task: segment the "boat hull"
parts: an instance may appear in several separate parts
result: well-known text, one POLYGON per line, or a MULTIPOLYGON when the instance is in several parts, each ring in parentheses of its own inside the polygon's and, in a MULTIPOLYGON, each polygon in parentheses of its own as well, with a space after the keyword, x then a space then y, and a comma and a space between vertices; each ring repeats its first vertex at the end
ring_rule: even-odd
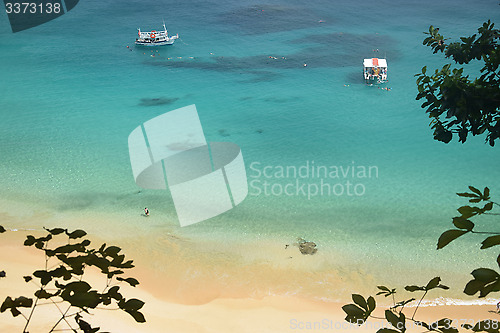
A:
POLYGON ((170 41, 152 42, 146 42, 136 41, 135 43, 136 45, 145 46, 157 46, 172 45, 174 44, 174 40, 172 40, 170 41))

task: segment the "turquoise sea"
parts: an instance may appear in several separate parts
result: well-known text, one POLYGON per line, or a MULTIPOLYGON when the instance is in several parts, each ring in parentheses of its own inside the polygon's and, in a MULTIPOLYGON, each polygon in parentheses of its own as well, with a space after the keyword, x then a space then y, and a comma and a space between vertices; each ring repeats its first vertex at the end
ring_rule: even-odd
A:
MULTIPOLYGON (((301 237, 318 243, 320 260, 307 280, 314 286, 333 273, 338 284, 320 289, 271 284, 272 292, 338 299, 355 291, 349 281, 355 280, 356 286, 407 283, 423 284, 439 273, 460 287, 452 297, 462 297, 461 290, 469 272, 480 265, 495 267, 495 251, 478 251, 480 238, 466 238, 437 253, 435 247, 439 234, 451 227, 451 220, 459 206, 466 203, 454 194, 467 190, 467 185, 490 186, 493 197, 500 198, 500 148, 486 145, 483 138, 470 138, 465 145, 455 141, 447 145, 433 140, 428 117, 415 99, 417 92, 414 75, 424 66, 439 68, 447 61, 421 44, 430 25, 441 27, 441 33, 453 39, 471 34, 488 19, 500 24, 500 6, 496 0, 397 1, 307 1, 194 1, 108 1, 82 0, 74 9, 57 19, 24 32, 11 33, 6 14, 0 13, 0 197, 66 217, 74 214, 87 217, 85 226, 68 220, 22 220, 10 228, 40 228, 47 223, 59 223, 125 238, 154 237, 141 251, 155 254, 165 266, 170 252, 162 241, 173 234, 195 242, 209 242, 222 253, 231 252, 242 244, 259 244, 256 256, 240 254, 235 266, 265 263, 265 245, 269 242, 284 246, 301 237), (195 103, 208 141, 231 141, 241 146, 249 182, 254 181, 244 202, 232 210, 210 220, 185 228, 179 228, 169 191, 140 190, 133 180, 126 139, 133 129, 157 115, 195 103), (312 169, 312 165, 345 171, 346 177, 322 179, 333 186, 339 183, 336 194, 308 196, 297 190, 288 196, 279 190, 288 184, 322 184, 312 172, 303 178, 276 174, 280 168, 312 169), (363 84, 362 59, 371 57, 387 58, 390 92, 363 84), (153 49, 133 47, 137 30, 160 29, 164 19, 171 34, 180 34, 174 46, 153 49), (153 214, 147 224, 140 215, 146 205, 153 214), (274 192, 263 193, 264 180, 274 186, 274 192), (269 178, 261 174, 266 166, 269 178)), ((485 229, 491 228, 494 219, 484 218, 480 222, 485 229)), ((205 255, 215 268, 220 259, 205 255)), ((288 268, 300 272, 300 265, 288 268)), ((1 212, 11 213, 6 205, 1 212)))

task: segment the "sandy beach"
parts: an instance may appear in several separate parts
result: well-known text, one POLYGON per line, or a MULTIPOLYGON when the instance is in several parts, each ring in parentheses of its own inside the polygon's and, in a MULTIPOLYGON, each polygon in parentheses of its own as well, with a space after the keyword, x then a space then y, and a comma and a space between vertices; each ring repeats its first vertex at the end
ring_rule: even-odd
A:
MULTIPOLYGON (((142 283, 135 288, 122 285, 124 296, 131 298, 137 298, 146 302, 142 311, 146 317, 147 323, 137 324, 126 312, 95 309, 87 319, 95 326, 100 326, 102 331, 117 332, 216 332, 327 332, 337 330, 350 331, 375 332, 383 325, 380 320, 371 319, 361 327, 351 325, 344 321, 345 314, 340 307, 352 301, 346 298, 345 302, 318 301, 295 296, 267 295, 257 292, 251 297, 253 285, 249 283, 246 291, 243 284, 240 291, 235 290, 231 295, 225 295, 217 281, 210 281, 210 274, 196 281, 197 285, 184 285, 183 276, 175 278, 167 274, 162 274, 162 269, 151 270, 151 263, 144 265, 155 258, 148 258, 133 249, 139 246, 133 242, 143 242, 141 238, 126 240, 123 252, 135 259, 136 267, 129 272, 142 283), (204 285, 199 283, 205 279, 204 285)), ((2 301, 7 296, 32 295, 36 287, 25 283, 21 277, 29 274, 43 265, 43 258, 38 250, 21 245, 27 234, 43 235, 39 229, 28 231, 9 231, 1 235, 0 252, 0 268, 7 272, 7 277, 0 280, 0 297, 2 301)), ((417 319, 431 322, 444 317, 452 319, 456 325, 466 322, 474 323, 481 319, 498 318, 497 314, 489 313, 494 309, 494 305, 452 305, 450 306, 426 306, 419 309, 417 319)), ((30 332, 47 332, 56 320, 57 310, 50 305, 37 307, 33 321, 30 327, 30 332)), ((0 332, 21 332, 25 322, 21 317, 14 318, 8 313, 2 313, 0 324, 0 332)), ((90 272, 89 279, 97 285, 104 282, 97 272, 90 272)), ((13 223, 16 218, 4 214, 3 224, 13 223)), ((380 306, 373 315, 383 317, 384 306, 380 306)), ((88 237, 99 245, 99 239, 90 233, 88 237)), ((410 315, 415 311, 411 308, 405 312, 410 315)), ((414 326, 410 331, 423 331, 414 326)), ((280 277, 270 275, 268 279, 272 280, 280 277)), ((383 297, 376 300, 384 302, 383 297)), ((120 245, 118 241, 114 241, 115 245, 120 245)))
MULTIPOLYGON (((179 304, 169 300, 166 285, 150 285, 147 281, 135 288, 125 288, 127 294, 145 301, 143 312, 148 322, 141 324, 135 323, 129 315, 118 311, 100 310, 92 311, 89 321, 103 330, 111 332, 150 333, 175 332, 181 333, 202 332, 216 332, 220 333, 245 332, 314 332, 347 331, 376 332, 382 326, 382 321, 371 319, 361 327, 349 324, 343 320, 345 314, 341 309, 342 303, 318 302, 292 297, 266 297, 259 299, 244 298, 240 299, 219 298, 204 304, 192 305, 179 304)), ((40 263, 40 259, 32 249, 23 249, 3 242, 0 248, 0 261, 8 273, 7 278, 0 280, 0 296, 26 294, 29 289, 19 276, 27 274, 40 263)), ((489 313, 495 306, 432 306, 419 309, 418 319, 430 322, 445 317, 449 318, 460 324, 466 321, 470 323, 489 318, 498 318, 497 314, 489 313)), ((48 331, 53 323, 55 309, 44 306, 36 311, 30 332, 41 332, 48 331)), ((0 332, 21 332, 25 321, 21 318, 12 318, 10 314, 4 313, 0 322, 0 332)), ((383 316, 382 308, 373 313, 377 316, 383 316)), ((409 331, 423 331, 416 328, 410 328, 409 331)), ((412 313, 414 309, 409 309, 408 314, 412 313)), ((207 289, 207 298, 211 294, 207 289)))

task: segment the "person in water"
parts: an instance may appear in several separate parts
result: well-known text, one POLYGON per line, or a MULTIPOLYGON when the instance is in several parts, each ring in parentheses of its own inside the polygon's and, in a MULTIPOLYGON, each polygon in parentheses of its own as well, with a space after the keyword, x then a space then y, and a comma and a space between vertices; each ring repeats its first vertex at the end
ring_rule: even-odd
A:
POLYGON ((148 209, 147 206, 144 210, 146 216, 150 216, 148 215, 150 214, 148 209))

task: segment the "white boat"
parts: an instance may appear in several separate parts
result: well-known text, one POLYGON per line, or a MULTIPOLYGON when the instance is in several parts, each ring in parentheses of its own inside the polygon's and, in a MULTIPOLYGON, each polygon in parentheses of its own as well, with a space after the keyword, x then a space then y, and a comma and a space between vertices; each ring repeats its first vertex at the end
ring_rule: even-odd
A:
POLYGON ((153 46, 172 45, 175 40, 179 38, 178 33, 177 35, 169 36, 166 27, 164 23, 163 25, 164 31, 157 31, 153 30, 148 32, 142 32, 139 27, 138 32, 139 37, 136 39, 135 43, 136 45, 153 46))
POLYGON ((387 81, 387 63, 386 59, 372 58, 364 59, 363 64, 363 70, 364 78, 367 83, 383 83, 387 81))

